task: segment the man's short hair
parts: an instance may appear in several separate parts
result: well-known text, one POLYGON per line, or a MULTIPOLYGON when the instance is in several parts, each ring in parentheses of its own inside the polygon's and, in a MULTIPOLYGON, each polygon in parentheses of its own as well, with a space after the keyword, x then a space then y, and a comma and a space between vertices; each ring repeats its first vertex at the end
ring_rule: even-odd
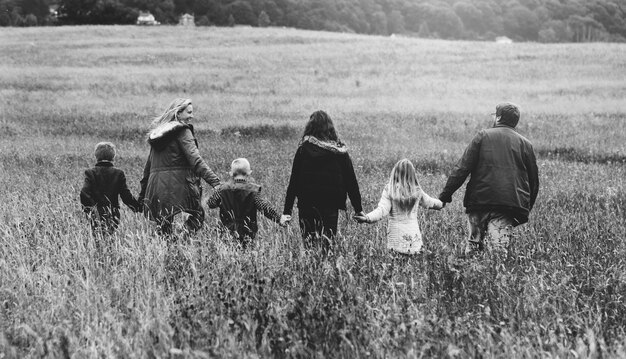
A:
POLYGON ((231 175, 233 178, 241 176, 247 176, 251 173, 251 169, 249 161, 245 158, 238 158, 234 160, 233 160, 231 164, 231 175))
POLYGON ((98 161, 113 161, 116 155, 116 150, 114 144, 110 142, 99 142, 95 147, 95 156, 98 161))
POLYGON ((496 117, 500 118, 498 122, 508 125, 512 127, 516 127, 519 121, 520 116, 520 112, 518 106, 512 103, 507 102, 501 103, 496 106, 496 117))

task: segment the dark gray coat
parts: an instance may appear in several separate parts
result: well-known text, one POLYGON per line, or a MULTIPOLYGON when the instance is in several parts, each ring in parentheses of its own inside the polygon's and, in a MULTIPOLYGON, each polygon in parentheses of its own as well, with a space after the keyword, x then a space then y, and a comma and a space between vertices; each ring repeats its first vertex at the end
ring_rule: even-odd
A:
POLYGON ((202 211, 201 202, 202 191, 201 178, 214 187, 220 185, 220 180, 210 168, 200 155, 192 126, 183 124, 177 121, 173 121, 158 127, 149 133, 148 143, 151 147, 149 156, 144 169, 139 198, 144 204, 144 214, 149 218, 155 220, 182 212, 202 211))
POLYGON ((520 224, 527 222, 529 214, 534 205, 539 189, 538 169, 532 144, 512 127, 499 123, 492 128, 480 131, 466 149, 463 155, 448 178, 445 188, 438 198, 444 202, 451 202, 453 193, 463 184, 469 174, 470 179, 467 185, 464 200, 464 204, 467 213, 479 211, 498 211, 509 215, 520 224))

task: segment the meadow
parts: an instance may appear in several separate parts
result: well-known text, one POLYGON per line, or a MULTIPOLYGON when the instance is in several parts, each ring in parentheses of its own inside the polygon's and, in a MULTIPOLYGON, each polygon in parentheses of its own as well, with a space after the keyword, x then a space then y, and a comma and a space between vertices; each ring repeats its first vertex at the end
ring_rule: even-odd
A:
POLYGON ((128 358, 289 357, 626 358, 626 44, 556 44, 464 42, 304 31, 274 28, 203 28, 113 26, 0 28, 0 358, 128 358), (443 211, 423 211, 419 216, 426 252, 410 259, 396 258, 385 249, 385 222, 359 226, 351 220, 352 208, 340 219, 340 234, 333 252, 327 256, 304 250, 296 223, 285 229, 263 219, 255 247, 243 252, 219 232, 218 213, 209 210, 202 232, 172 245, 155 235, 153 224, 123 207, 122 224, 105 253, 98 252, 77 200, 84 170, 94 164, 93 146, 104 139, 117 144, 116 166, 123 169, 135 194, 149 149, 144 138, 151 120, 175 97, 193 98, 200 152, 223 180, 234 157, 248 157, 266 198, 281 211, 292 160, 308 115, 319 108, 328 112, 351 153, 366 210, 374 208, 393 164, 406 156, 418 166, 422 188, 433 197, 439 194, 449 172, 476 131, 489 126, 496 103, 509 100, 522 106, 519 132, 534 142, 540 170, 540 194, 528 224, 517 227, 514 245, 506 258, 487 255, 469 258, 461 256, 467 230, 461 188, 443 211))

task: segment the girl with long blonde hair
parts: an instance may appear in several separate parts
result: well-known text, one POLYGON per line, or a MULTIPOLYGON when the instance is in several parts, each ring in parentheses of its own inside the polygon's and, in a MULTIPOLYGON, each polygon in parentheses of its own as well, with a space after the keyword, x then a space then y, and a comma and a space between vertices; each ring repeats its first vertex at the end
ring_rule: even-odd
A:
POLYGON ((360 223, 374 223, 389 215, 387 235, 387 248, 393 251, 406 254, 420 253, 423 244, 421 231, 417 219, 418 207, 439 210, 443 208, 443 204, 440 200, 431 197, 423 191, 418 180, 415 168, 409 159, 402 159, 395 164, 391 172, 389 180, 382 193, 381 198, 376 209, 364 215, 355 215, 354 219, 360 223))

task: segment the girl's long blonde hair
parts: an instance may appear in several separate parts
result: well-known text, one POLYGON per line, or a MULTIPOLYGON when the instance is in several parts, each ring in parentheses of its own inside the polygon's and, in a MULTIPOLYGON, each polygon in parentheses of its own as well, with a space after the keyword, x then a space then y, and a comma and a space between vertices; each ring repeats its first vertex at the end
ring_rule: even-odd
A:
POLYGON ((420 198, 421 196, 422 190, 417 177, 416 171, 413 164, 407 159, 402 159, 395 164, 391 172, 388 187, 389 194, 393 204, 399 207, 401 212, 410 212, 420 198))
POLYGON ((183 98, 177 98, 171 102, 167 109, 160 115, 154 118, 151 124, 152 129, 176 119, 178 119, 178 114, 188 107, 192 103, 191 99, 183 98))

